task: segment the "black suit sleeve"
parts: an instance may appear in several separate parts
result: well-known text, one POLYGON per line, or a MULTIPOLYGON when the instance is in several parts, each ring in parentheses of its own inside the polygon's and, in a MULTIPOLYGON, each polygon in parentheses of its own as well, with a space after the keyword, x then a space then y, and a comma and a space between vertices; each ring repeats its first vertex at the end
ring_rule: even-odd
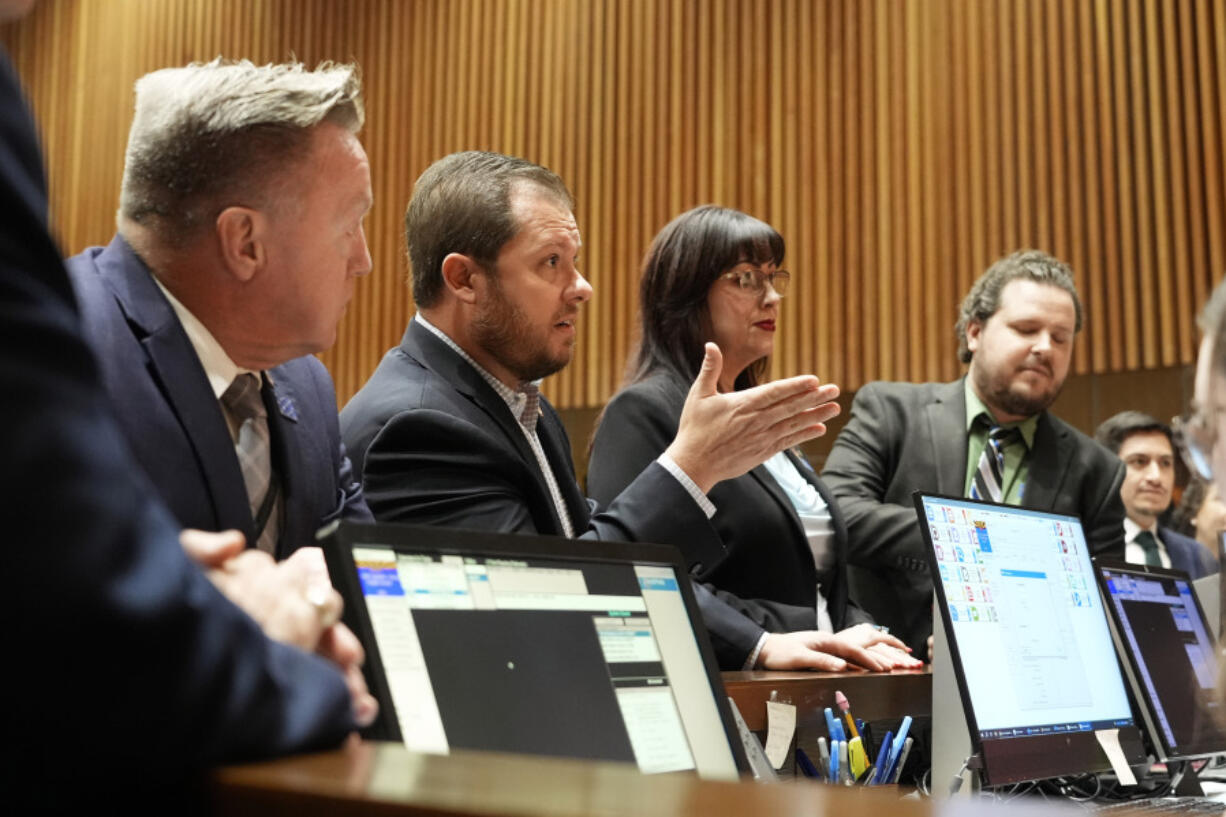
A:
POLYGON ((851 416, 835 441, 822 472, 822 477, 836 498, 847 524, 849 539, 848 563, 865 567, 927 571, 923 543, 913 506, 888 502, 887 493, 898 465, 897 443, 906 436, 906 416, 882 397, 870 383, 858 391, 852 405, 851 416))
MULTIPOLYGON (((670 386, 656 383, 660 388, 640 387, 623 390, 605 409, 594 437, 588 471, 588 491, 599 502, 618 495, 638 472, 658 458, 675 436, 679 421, 679 410, 671 404, 682 394, 670 395, 666 393, 670 386)), ((740 597, 709 582, 695 582, 706 591, 697 596, 723 669, 741 669, 764 632, 786 632, 815 629, 815 608, 808 606, 782 603, 768 599, 740 597)), ((694 552, 689 546, 689 536, 670 542, 680 547, 696 577, 702 577, 718 565, 704 554, 694 552)))

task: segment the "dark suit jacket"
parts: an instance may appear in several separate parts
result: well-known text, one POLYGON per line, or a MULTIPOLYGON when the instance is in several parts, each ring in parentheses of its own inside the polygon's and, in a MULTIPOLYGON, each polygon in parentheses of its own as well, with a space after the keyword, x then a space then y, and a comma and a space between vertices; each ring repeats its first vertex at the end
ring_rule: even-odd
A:
MULTIPOLYGON (((171 306, 140 259, 118 235, 107 248, 93 247, 67 261, 68 271, 80 301, 86 338, 99 359, 105 386, 133 452, 182 526, 207 530, 239 529, 254 547, 253 519, 234 446, 221 408, 192 345, 171 306)), ((314 356, 305 356, 268 370, 271 385, 263 389, 272 441, 273 466, 280 480, 283 508, 277 556, 282 559, 298 547, 314 543, 314 531, 337 517, 370 522, 360 485, 340 444, 334 387, 326 370, 314 356)))
POLYGON ((10 662, 6 683, 15 704, 7 709, 5 734, 10 746, 0 779, 8 803, 30 801, 39 809, 67 808, 73 799, 112 800, 121 789, 126 808, 143 789, 176 784, 202 765, 334 745, 352 728, 349 696, 342 678, 319 659, 266 639, 253 621, 224 599, 181 552, 176 525, 131 457, 100 385, 97 367, 81 335, 71 288, 46 225, 46 197, 35 133, 7 60, 0 50, 0 247, 0 500, 5 526, 3 611, 10 662))
MULTIPOLYGON (((412 320, 400 345, 390 350, 367 383, 341 412, 341 432, 362 480, 367 501, 377 520, 445 525, 484 530, 562 534, 561 523, 535 457, 508 406, 471 365, 425 327, 412 320)), ((725 553, 712 525, 678 481, 656 462, 650 465, 601 511, 579 491, 566 432, 555 410, 542 398, 538 435, 555 475, 578 537, 659 543, 688 542, 687 555, 698 568, 720 562, 725 553)), ((700 585, 695 587, 721 666, 746 657, 762 631, 731 608, 719 603, 709 616, 705 609, 715 601, 700 585)))
MULTIPOLYGON (((725 559, 696 574, 716 595, 766 631, 781 632, 815 629, 818 572, 799 518, 786 494, 762 465, 739 477, 719 483, 708 495, 718 510, 712 520, 725 548, 725 559)), ((606 408, 594 438, 587 476, 589 492, 600 503, 617 495, 645 467, 663 452, 675 436, 689 385, 671 374, 660 373, 617 393, 606 408)), ((846 570, 846 528, 836 502, 806 460, 789 451, 790 460, 829 504, 834 528, 832 565, 821 575, 821 587, 836 631, 869 618, 848 601, 846 570)), ((684 538, 673 543, 685 551, 688 543, 684 538)))
MULTIPOLYGON (((917 650, 922 650, 931 631, 932 584, 912 496, 917 489, 954 496, 963 496, 967 458, 966 410, 963 380, 942 384, 870 383, 858 391, 853 402, 851 416, 834 445, 822 473, 844 511, 850 536, 849 569, 852 596, 875 617, 917 650)), ((1080 517, 1091 553, 1123 557, 1123 506, 1119 494, 1125 467, 1114 454, 1046 411, 1039 415, 1023 498, 1026 507, 1080 517)))
POLYGON ((1219 563, 1198 541, 1177 532, 1172 529, 1159 526, 1158 535, 1167 551, 1172 568, 1186 572, 1193 580, 1219 571, 1219 563))

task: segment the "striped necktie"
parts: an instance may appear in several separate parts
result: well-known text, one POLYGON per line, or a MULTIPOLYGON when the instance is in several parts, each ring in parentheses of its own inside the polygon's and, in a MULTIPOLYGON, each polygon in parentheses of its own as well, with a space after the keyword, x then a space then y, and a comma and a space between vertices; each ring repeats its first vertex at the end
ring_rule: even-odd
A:
POLYGON ((1017 440, 1020 434, 1016 427, 1008 427, 992 426, 989 430, 987 439, 972 480, 969 495, 973 499, 1003 502, 1003 488, 1004 454, 1005 448, 1017 440))
POLYGON ((277 486, 273 477, 271 461, 270 430, 261 392, 261 377, 251 373, 239 374, 223 394, 222 403, 239 424, 238 440, 235 449, 245 485, 253 520, 257 547, 275 557, 278 528, 274 506, 277 502, 277 486))

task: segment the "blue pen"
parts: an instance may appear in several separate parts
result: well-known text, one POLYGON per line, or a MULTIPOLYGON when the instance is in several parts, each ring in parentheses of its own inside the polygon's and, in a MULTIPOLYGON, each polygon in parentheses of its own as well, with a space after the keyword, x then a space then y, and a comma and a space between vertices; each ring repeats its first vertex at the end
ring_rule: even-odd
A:
POLYGON ((803 749, 798 746, 796 749, 796 763, 806 777, 815 778, 819 778, 819 772, 803 749))
POLYGON ((885 765, 888 760, 889 753, 891 746, 892 732, 888 730, 882 741, 875 765, 875 772, 873 778, 870 779, 870 784, 881 782, 884 783, 886 779, 885 774, 885 765))
POLYGON ((834 718, 832 710, 829 706, 824 709, 824 714, 828 731, 828 735, 831 741, 838 739, 839 735, 836 732, 836 722, 834 718))
POLYGON ((895 765, 900 755, 902 747, 905 742, 909 729, 912 723, 912 716, 905 716, 901 724, 898 735, 894 738, 890 753, 887 773, 884 778, 887 782, 893 774, 895 765))
POLYGON ((840 754, 839 747, 840 742, 836 740, 831 743, 830 783, 837 783, 839 776, 839 758, 840 754))

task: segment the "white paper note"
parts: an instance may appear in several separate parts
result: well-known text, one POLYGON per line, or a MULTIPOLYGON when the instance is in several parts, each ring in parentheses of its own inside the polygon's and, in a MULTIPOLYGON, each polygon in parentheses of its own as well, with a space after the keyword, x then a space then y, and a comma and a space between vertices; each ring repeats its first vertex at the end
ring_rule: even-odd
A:
POLYGON ((1119 742, 1118 729, 1095 730, 1096 738, 1104 750, 1120 783, 1124 785, 1136 785, 1136 779, 1127 761, 1119 742))
POLYGON ((768 718, 768 732, 765 753, 773 768, 780 769, 784 763, 795 731, 796 723, 796 706, 789 704, 769 701, 766 703, 768 718))

